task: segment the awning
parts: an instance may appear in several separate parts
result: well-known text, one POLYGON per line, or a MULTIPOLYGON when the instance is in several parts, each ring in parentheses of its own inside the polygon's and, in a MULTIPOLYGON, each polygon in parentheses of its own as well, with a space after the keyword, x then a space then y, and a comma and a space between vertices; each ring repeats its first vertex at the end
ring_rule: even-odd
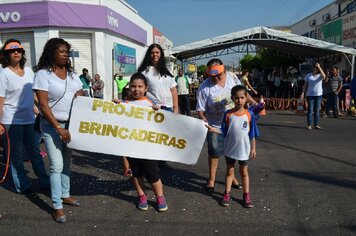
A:
POLYGON ((210 53, 242 45, 250 44, 266 48, 274 49, 278 51, 298 56, 310 58, 318 58, 334 54, 346 54, 356 56, 356 51, 354 48, 350 48, 320 40, 310 38, 269 28, 260 26, 216 37, 195 42, 172 48, 171 51, 172 55, 183 61, 196 56, 210 53))

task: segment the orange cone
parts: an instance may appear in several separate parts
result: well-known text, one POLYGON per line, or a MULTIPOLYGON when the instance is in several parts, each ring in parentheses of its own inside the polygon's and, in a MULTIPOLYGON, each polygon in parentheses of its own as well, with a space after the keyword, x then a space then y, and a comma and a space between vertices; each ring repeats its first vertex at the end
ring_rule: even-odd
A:
POLYGON ((296 114, 299 115, 305 115, 304 110, 303 103, 303 99, 299 98, 297 101, 297 107, 296 114))

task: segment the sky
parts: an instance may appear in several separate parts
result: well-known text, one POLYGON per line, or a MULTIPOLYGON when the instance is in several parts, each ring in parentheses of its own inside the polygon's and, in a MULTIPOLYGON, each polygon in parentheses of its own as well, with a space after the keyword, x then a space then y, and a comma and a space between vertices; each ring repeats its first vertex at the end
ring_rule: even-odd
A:
POLYGON ((335 0, 124 0, 136 9, 141 17, 160 31, 164 35, 174 43, 174 47, 213 37, 257 26, 287 26, 293 24, 333 2, 335 0))

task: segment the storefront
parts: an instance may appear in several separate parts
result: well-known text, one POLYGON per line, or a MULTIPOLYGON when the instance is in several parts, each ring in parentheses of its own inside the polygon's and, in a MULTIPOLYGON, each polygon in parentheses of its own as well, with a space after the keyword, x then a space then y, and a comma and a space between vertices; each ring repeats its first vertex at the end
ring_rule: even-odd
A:
MULTIPOLYGON (((77 73, 80 74, 83 68, 87 68, 90 75, 100 74, 105 83, 104 92, 104 98, 111 99, 112 95, 115 90, 112 75, 118 70, 116 61, 119 60, 118 56, 114 57, 115 49, 118 45, 132 49, 135 52, 127 57, 123 54, 120 55, 120 60, 130 63, 131 71, 134 65, 137 69, 137 61, 141 61, 148 45, 153 42, 152 31, 153 27, 136 14, 132 13, 133 9, 129 8, 120 1, 101 1, 100 5, 81 4, 81 2, 93 2, 91 1, 70 1, 72 3, 56 1, 12 1, 16 3, 0 3, 0 44, 10 38, 15 38, 20 40, 26 50, 27 62, 27 66, 34 67, 38 61, 44 46, 48 39, 55 37, 60 37, 66 40, 71 44, 73 52, 72 63, 77 73), (119 9, 119 13, 111 9, 119 9)), ((121 61, 121 70, 125 70, 121 61)), ((124 75, 130 76, 129 72, 124 75)))

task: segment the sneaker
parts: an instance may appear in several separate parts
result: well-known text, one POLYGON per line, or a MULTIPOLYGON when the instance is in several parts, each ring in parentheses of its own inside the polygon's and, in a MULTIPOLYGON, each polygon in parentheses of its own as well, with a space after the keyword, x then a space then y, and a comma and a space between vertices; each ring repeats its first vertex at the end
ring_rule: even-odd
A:
POLYGON ((253 208, 253 206, 252 202, 250 198, 250 194, 248 193, 243 193, 243 206, 246 208, 253 208))
POLYGON ((223 198, 220 204, 222 206, 227 206, 225 207, 229 206, 229 205, 231 201, 231 197, 230 193, 224 193, 223 198))
POLYGON ((148 209, 147 197, 146 195, 143 195, 139 196, 139 204, 137 206, 138 209, 143 211, 147 211, 148 209))
POLYGON ((157 201, 157 209, 159 212, 163 212, 168 210, 168 205, 167 207, 166 201, 164 196, 160 196, 162 197, 156 197, 157 201))

